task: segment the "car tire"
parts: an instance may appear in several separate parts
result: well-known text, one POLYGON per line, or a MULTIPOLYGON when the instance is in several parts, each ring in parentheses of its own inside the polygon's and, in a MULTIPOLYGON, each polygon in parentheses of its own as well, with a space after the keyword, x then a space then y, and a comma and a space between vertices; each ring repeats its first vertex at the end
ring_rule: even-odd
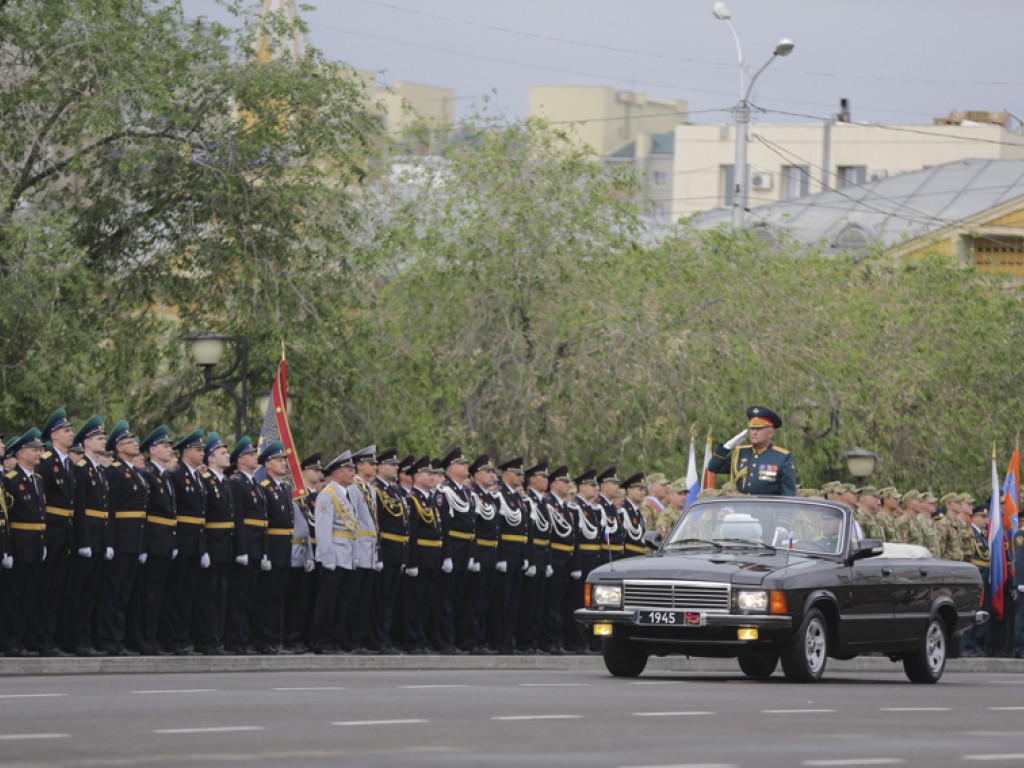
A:
POLYGON ((747 676, 753 678, 766 678, 771 676, 774 672, 777 666, 779 658, 777 654, 765 652, 757 652, 739 655, 738 660, 741 671, 747 676))
POLYGON ((648 655, 645 651, 621 636, 611 635, 613 636, 602 638, 602 654, 607 669, 613 676, 634 678, 640 676, 647 664, 648 655))
POLYGON ((916 683, 936 683, 942 676, 947 657, 949 642, 943 620, 938 616, 933 616, 930 620, 920 643, 917 648, 907 653, 903 658, 903 663, 905 672, 910 681, 916 683))
POLYGON ((817 609, 811 609, 806 613, 794 638, 782 651, 781 658, 784 673, 787 680, 794 682, 814 682, 821 679, 826 665, 828 648, 827 627, 823 614, 817 609))

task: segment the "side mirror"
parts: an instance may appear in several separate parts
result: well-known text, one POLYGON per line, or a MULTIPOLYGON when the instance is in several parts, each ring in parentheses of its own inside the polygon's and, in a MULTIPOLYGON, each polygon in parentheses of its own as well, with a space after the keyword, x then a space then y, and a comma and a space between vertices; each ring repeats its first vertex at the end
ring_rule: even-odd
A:
POLYGON ((649 531, 644 533, 642 540, 645 546, 652 551, 656 551, 660 547, 663 540, 663 534, 660 532, 649 531))
POLYGON ((863 559, 880 555, 884 553, 884 542, 877 539, 862 539, 851 552, 848 560, 852 561, 863 559))

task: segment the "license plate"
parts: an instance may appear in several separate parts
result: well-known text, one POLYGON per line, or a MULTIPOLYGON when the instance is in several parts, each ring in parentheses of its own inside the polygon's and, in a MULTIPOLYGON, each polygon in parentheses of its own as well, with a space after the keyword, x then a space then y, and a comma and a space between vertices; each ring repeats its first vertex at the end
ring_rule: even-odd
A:
POLYGON ((665 626, 704 626, 704 616, 701 612, 693 611, 663 611, 646 610, 638 612, 637 620, 638 624, 665 626))

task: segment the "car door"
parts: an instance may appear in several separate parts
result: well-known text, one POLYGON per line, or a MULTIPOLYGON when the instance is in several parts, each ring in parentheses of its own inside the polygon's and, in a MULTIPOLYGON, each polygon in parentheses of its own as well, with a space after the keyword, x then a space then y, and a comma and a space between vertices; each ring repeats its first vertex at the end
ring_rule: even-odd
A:
POLYGON ((930 607, 932 587, 938 575, 938 566, 934 560, 926 558, 916 559, 891 559, 893 587, 892 591, 894 604, 893 639, 897 641, 913 640, 921 637, 926 628, 930 607))
POLYGON ((894 613, 893 588, 893 571, 889 561, 876 557, 857 560, 847 567, 847 583, 840 596, 841 638, 843 645, 856 649, 874 644, 885 644, 891 639, 894 613))

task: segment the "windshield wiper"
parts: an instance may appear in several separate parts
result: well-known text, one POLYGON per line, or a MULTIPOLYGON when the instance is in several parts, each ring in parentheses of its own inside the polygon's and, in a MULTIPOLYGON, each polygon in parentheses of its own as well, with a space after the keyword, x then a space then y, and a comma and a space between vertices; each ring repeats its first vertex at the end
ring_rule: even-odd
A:
POLYGON ((715 541, 701 538, 683 538, 667 543, 663 548, 668 549, 679 547, 684 547, 690 545, 709 545, 721 549, 723 545, 715 541))
POLYGON ((776 547, 758 539, 732 538, 728 538, 726 539, 720 539, 716 541, 741 544, 754 546, 771 550, 773 552, 777 551, 776 547))

